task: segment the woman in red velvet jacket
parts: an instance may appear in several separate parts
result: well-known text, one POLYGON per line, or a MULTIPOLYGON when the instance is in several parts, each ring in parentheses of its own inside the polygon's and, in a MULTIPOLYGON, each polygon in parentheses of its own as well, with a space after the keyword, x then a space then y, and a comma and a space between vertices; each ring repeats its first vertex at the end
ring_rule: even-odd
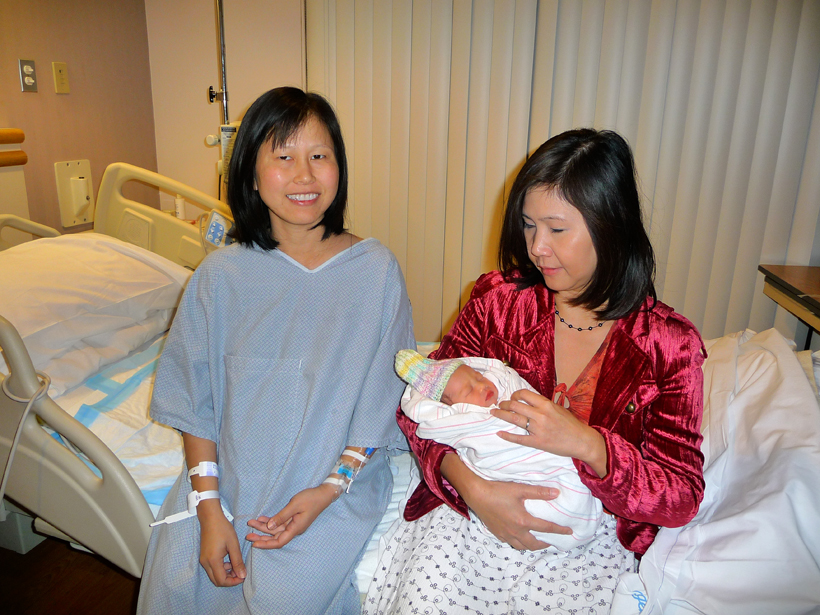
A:
POLYGON ((529 530, 568 534, 568 530, 532 516, 524 508, 525 499, 555 499, 555 489, 524 484, 486 481, 468 470, 453 449, 415 435, 417 425, 399 410, 398 420, 420 462, 423 479, 406 505, 403 522, 388 545, 365 603, 365 612, 382 613, 468 610, 486 613, 535 612, 607 613, 619 574, 634 567, 636 558, 647 550, 660 526, 677 527, 693 519, 703 495, 701 440, 703 341, 693 325, 654 297, 654 254, 642 223, 632 155, 626 142, 614 132, 585 129, 566 132, 547 141, 529 158, 514 182, 506 209, 499 256, 502 271, 480 276, 469 300, 433 357, 483 356, 504 360, 544 396, 521 390, 492 413, 527 430, 528 436, 500 433, 500 437, 552 453, 572 457, 583 483, 599 498, 610 515, 591 544, 561 553, 534 538, 529 530), (482 540, 469 515, 477 515, 499 540, 482 540))

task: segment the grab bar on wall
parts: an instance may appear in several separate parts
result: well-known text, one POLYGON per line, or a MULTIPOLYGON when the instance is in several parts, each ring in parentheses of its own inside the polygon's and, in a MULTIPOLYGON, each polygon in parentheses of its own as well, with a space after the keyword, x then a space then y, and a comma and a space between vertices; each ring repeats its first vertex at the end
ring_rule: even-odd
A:
MULTIPOLYGON (((21 166, 26 164, 28 160, 26 153, 21 150, 12 150, 10 151, 0 151, 0 167, 17 166, 21 166)), ((4 128, 6 129, 0 129, 0 145, 21 143, 26 139, 23 131, 19 129, 4 128)))

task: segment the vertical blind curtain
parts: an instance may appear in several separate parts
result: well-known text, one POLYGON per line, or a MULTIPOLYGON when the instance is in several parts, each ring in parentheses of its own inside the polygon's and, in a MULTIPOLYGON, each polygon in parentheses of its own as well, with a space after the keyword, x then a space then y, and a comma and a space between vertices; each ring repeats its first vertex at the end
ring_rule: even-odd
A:
POLYGON ((629 141, 635 154, 647 226, 658 258, 657 285, 659 297, 693 321, 707 338, 748 327, 760 330, 776 325, 793 336, 798 322, 763 295, 758 263, 820 264, 817 231, 820 202, 820 106, 816 105, 820 71, 820 0, 306 0, 308 87, 329 97, 339 112, 349 153, 351 172, 351 228, 357 234, 376 237, 395 252, 406 276, 419 339, 436 340, 448 329, 478 275, 495 268, 503 201, 526 155, 551 136, 577 126, 615 129, 629 141))

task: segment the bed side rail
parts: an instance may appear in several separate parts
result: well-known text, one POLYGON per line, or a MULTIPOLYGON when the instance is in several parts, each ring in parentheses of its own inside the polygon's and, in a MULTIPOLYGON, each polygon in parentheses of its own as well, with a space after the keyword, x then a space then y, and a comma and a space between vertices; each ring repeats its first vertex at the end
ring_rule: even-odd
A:
POLYGON ((157 209, 124 197, 122 190, 123 185, 130 181, 138 181, 182 197, 206 210, 216 210, 228 219, 232 220, 229 207, 224 203, 191 187, 162 175, 125 163, 113 163, 107 167, 102 179, 97 198, 94 225, 94 231, 112 236, 147 249, 183 266, 195 268, 206 254, 199 227, 175 218, 157 209))
MULTIPOLYGON (((105 558, 136 577, 141 576, 153 516, 136 483, 111 450, 89 430, 60 408, 53 400, 46 396, 35 402, 24 423, 7 482, 6 495, 17 503, 87 548, 105 558), (100 471, 102 479, 90 470, 83 461, 41 427, 38 418, 81 450, 100 471)), ((8 389, 13 396, 27 398, 33 396, 40 385, 30 358, 16 329, 5 319, 0 316, 0 346, 9 364, 8 389)), ((26 404, 12 399, 0 387, 0 464, 5 465, 15 433, 26 404)))
POLYGON ((2 239, 2 233, 5 228, 14 229, 27 233, 38 238, 59 236, 61 233, 55 229, 36 222, 31 221, 13 214, 0 214, 0 251, 7 249, 12 245, 2 239))

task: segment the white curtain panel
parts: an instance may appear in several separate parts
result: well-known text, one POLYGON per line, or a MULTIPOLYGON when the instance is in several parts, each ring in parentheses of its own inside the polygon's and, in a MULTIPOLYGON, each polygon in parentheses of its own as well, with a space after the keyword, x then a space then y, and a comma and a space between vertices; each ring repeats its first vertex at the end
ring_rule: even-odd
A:
POLYGON ((758 263, 820 264, 820 243, 817 232, 820 203, 820 107, 817 103, 820 71, 820 0, 306 0, 308 87, 329 97, 339 113, 348 149, 351 178, 351 229, 359 235, 376 237, 395 252, 406 276, 419 339, 434 341, 447 331, 478 275, 495 268, 504 198, 526 155, 551 136, 570 128, 587 126, 617 130, 629 141, 635 154, 647 226, 658 258, 657 285, 659 297, 693 321, 708 339, 748 327, 759 331, 775 325, 791 338, 798 322, 763 295, 758 263))

